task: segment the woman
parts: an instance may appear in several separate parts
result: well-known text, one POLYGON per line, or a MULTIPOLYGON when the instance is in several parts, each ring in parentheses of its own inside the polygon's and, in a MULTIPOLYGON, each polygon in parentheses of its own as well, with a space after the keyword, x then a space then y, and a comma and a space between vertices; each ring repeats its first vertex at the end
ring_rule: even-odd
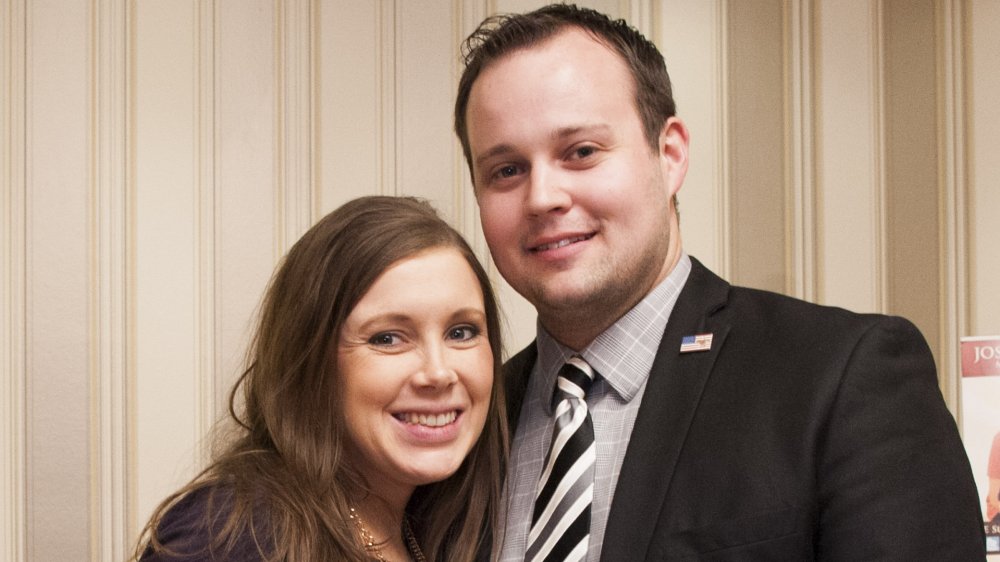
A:
POLYGON ((142 560, 472 560, 487 529, 495 526, 506 451, 506 428, 500 372, 501 346, 497 305, 486 274, 465 241, 425 203, 411 198, 365 197, 351 201, 323 218, 293 246, 269 283, 244 372, 230 394, 230 414, 236 422, 235 434, 210 466, 160 505, 145 529, 137 552, 142 560), (242 414, 237 414, 237 396, 243 397, 242 414))

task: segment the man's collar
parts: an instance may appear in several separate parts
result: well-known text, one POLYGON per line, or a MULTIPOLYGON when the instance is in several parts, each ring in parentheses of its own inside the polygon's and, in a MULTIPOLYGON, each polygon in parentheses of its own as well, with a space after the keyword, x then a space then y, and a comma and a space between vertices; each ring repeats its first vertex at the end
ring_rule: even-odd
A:
POLYGON ((691 271, 691 261, 687 254, 682 254, 672 271, 638 303, 578 353, 559 343, 538 322, 536 344, 538 352, 535 373, 539 386, 532 385, 539 392, 547 411, 551 408, 552 396, 558 371, 567 360, 574 355, 580 355, 611 388, 626 402, 634 398, 644 384, 650 370, 671 310, 691 271))

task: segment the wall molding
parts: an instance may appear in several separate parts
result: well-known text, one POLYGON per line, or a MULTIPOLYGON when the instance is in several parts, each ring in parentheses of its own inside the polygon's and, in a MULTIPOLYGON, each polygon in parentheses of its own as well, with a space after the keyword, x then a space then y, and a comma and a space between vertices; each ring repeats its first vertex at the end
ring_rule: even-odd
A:
POLYGON ((730 118, 733 102, 730 95, 731 74, 729 70, 730 61, 729 52, 729 27, 728 22, 729 0, 719 0, 716 4, 716 22, 715 29, 716 51, 714 75, 718 77, 715 104, 718 117, 716 138, 718 143, 715 148, 719 161, 723 163, 719 174, 717 200, 719 205, 717 223, 720 229, 716 238, 717 244, 718 272, 723 278, 731 279, 734 269, 732 244, 732 237, 735 230, 733 223, 731 188, 732 170, 732 149, 733 137, 730 118))
POLYGON ((314 50, 316 46, 318 11, 317 3, 312 0, 306 2, 276 3, 275 53, 276 57, 275 89, 277 93, 276 124, 277 137, 276 152, 279 218, 277 255, 281 256, 311 225, 318 210, 313 207, 319 199, 314 183, 316 161, 314 154, 315 127, 313 117, 315 110, 314 50))
POLYGON ((787 134, 788 160, 786 206, 790 210, 786 238, 788 242, 786 272, 786 288, 792 296, 815 302, 818 295, 817 277, 816 186, 815 106, 816 94, 814 89, 815 71, 813 62, 814 50, 814 12, 811 0, 786 3, 786 51, 789 62, 787 93, 787 134))
MULTIPOLYGON (((197 435, 208 436, 220 413, 219 397, 224 395, 221 385, 218 333, 217 332, 218 302, 216 289, 219 276, 216 252, 218 245, 218 208, 216 199, 218 150, 217 137, 216 85, 218 64, 216 45, 218 31, 216 24, 217 6, 214 0, 195 3, 194 26, 195 105, 194 148, 195 187, 194 204, 197 251, 195 267, 196 328, 193 332, 196 356, 196 406, 198 414, 195 431, 197 435)), ((200 466, 206 466, 210 456, 210 448, 202 446, 195 452, 200 466)))
POLYGON ((871 175, 874 180, 872 198, 875 208, 872 218, 873 241, 874 289, 874 309, 879 312, 887 312, 889 300, 888 259, 888 215, 887 200, 888 182, 886 130, 886 83, 884 33, 885 29, 884 18, 885 10, 883 0, 876 0, 870 4, 871 16, 871 46, 872 58, 871 71, 873 124, 872 137, 873 154, 871 175))
POLYGON ((126 363, 127 326, 126 321, 126 168, 127 156, 126 133, 126 68, 126 0, 93 0, 91 4, 90 57, 91 100, 90 269, 91 460, 91 559, 95 561, 125 558, 128 547, 128 529, 127 435, 128 429, 126 363))
POLYGON ((26 0, 4 0, 0 6, 0 40, 3 46, 0 64, 0 133, 3 137, 4 152, 0 156, 0 170, 3 192, 0 196, 0 215, 3 225, 0 229, 0 253, 3 272, 0 307, 4 310, 0 324, 0 366, 4 374, 0 382, 0 485, 4 486, 0 494, 0 558, 13 561, 26 559, 26 379, 27 367, 26 332, 26 149, 25 99, 26 87, 26 0))
POLYGON ((944 375, 940 382, 944 396, 954 415, 960 414, 960 361, 959 338, 969 332, 968 238, 966 209, 967 202, 968 164, 965 115, 967 110, 966 95, 966 58, 965 3, 960 0, 942 0, 935 4, 938 41, 938 138, 940 201, 940 225, 942 246, 938 249, 941 265, 939 286, 942 292, 939 299, 942 308, 940 315, 939 369, 944 375))
MULTIPOLYGON (((125 121, 124 125, 126 158, 124 163, 125 183, 124 188, 125 216, 124 235, 126 240, 125 255, 125 327, 126 351, 124 356, 126 384, 126 405, 137 405, 137 323, 136 312, 137 308, 136 227, 137 208, 136 203, 136 90, 136 45, 136 8, 133 0, 126 0, 125 15, 125 38, 126 44, 125 67, 125 121)), ((127 506, 125 525, 126 536, 130 541, 136 539, 140 530, 138 519, 138 497, 137 426, 138 414, 134 406, 127 406, 125 413, 127 425, 126 440, 126 487, 127 506)))
MULTIPOLYGON (((489 258, 489 252, 480 225, 478 207, 470 174, 458 136, 453 136, 453 184, 456 190, 453 199, 457 215, 455 224, 484 264, 488 264, 493 280, 498 275, 489 258)), ((468 2, 461 0, 453 0, 452 9, 454 16, 452 24, 452 43, 455 47, 453 58, 453 77, 452 91, 457 91, 458 81, 464 68, 461 46, 466 37, 490 14, 486 0, 478 2, 468 2)))
POLYGON ((622 15, 630 24, 641 32, 647 38, 656 36, 655 31, 659 23, 656 7, 660 4, 655 4, 650 0, 621 0, 627 3, 627 7, 622 10, 622 15))
POLYGON ((377 28, 376 77, 376 90, 379 98, 377 112, 377 117, 379 137, 377 157, 377 188, 380 195, 398 195, 399 183, 399 167, 397 161, 402 141, 398 128, 400 121, 398 105, 400 82, 396 65, 399 58, 398 26, 399 8, 395 0, 379 2, 376 9, 377 28))

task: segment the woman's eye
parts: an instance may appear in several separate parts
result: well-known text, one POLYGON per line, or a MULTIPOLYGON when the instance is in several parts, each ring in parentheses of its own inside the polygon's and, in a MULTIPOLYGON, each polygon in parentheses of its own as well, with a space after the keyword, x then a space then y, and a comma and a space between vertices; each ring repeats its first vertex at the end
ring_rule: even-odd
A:
POLYGON ((459 326, 451 329, 448 335, 449 339, 460 341, 466 341, 474 338, 479 335, 480 331, 478 328, 471 326, 459 326))
POLYGON ((583 146, 574 150, 573 157, 577 159, 581 159, 586 158, 592 155, 596 152, 595 148, 591 146, 583 146))
POLYGON ((400 337, 396 334, 389 332, 384 332, 373 335, 368 341, 370 344, 378 346, 391 346, 400 343, 400 337))

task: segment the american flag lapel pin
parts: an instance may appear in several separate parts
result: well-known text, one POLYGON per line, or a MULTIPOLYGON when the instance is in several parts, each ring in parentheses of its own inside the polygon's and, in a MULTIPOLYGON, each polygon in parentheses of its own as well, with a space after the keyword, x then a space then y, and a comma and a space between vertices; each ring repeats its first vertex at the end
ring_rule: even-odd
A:
POLYGON ((701 334, 685 336, 682 339, 680 347, 680 353, 685 353, 707 351, 711 349, 713 334, 709 333, 705 334, 701 334))

